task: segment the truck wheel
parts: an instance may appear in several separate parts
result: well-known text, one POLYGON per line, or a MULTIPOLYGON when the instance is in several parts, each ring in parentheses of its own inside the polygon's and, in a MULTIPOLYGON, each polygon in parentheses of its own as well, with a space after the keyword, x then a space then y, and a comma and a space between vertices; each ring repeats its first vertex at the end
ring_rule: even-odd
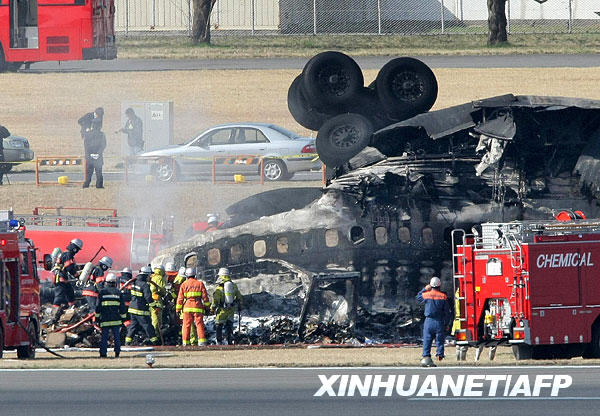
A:
POLYGON ((583 358, 600 358, 600 323, 594 326, 592 333, 592 341, 586 349, 583 354, 583 358))
POLYGON ((436 100, 438 91, 438 85, 434 74, 426 64, 414 58, 404 57, 391 60, 381 69, 376 78, 376 89, 383 106, 394 118, 405 119, 427 111, 432 107, 436 100))
MULTIPOLYGON (((312 104, 318 107, 326 107, 330 106, 343 105, 351 100, 356 93, 364 84, 364 80, 362 72, 357 63, 350 57, 342 53, 334 51, 328 51, 315 55, 305 66, 303 72, 303 85, 308 101, 312 104)), ((338 111, 333 111, 333 113, 338 113, 338 111)))
POLYGON ((329 167, 339 166, 361 151, 365 147, 369 144, 373 131, 372 123, 362 115, 353 113, 349 113, 339 115, 330 119, 322 126, 317 135, 316 144, 317 152, 322 162, 329 167))
POLYGON ((317 110, 308 103, 302 87, 302 75, 298 75, 289 87, 287 99, 288 107, 291 114, 299 124, 308 129, 317 131, 330 116, 317 110))
POLYGON ((2 46, 0 43, 0 72, 4 72, 7 71, 8 67, 8 63, 6 62, 5 57, 2 46))
POLYGON ((30 320, 27 328, 28 336, 30 339, 29 345, 25 346, 17 346, 17 359, 35 359, 35 350, 38 339, 37 331, 36 330, 36 326, 34 322, 30 320))
POLYGON ((521 360, 525 360, 532 359, 533 357, 533 347, 529 345, 525 344, 515 344, 517 345, 512 345, 512 349, 513 353, 514 356, 517 361, 521 360))

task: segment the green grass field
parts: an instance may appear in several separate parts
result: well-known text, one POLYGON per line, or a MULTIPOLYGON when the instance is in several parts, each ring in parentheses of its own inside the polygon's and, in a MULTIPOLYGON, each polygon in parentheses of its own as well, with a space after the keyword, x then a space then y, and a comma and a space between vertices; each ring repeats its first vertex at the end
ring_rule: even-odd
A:
POLYGON ((326 50, 340 50, 354 56, 376 55, 381 56, 440 55, 471 55, 526 54, 538 53, 545 54, 592 54, 600 52, 600 34, 576 33, 572 34, 560 33, 532 34, 514 34, 509 36, 509 44, 498 47, 487 47, 487 36, 480 32, 485 32, 485 28, 472 28, 463 29, 448 28, 452 34, 410 35, 272 35, 237 36, 220 34, 213 36, 211 45, 193 45, 188 38, 163 36, 123 37, 118 38, 119 58, 155 59, 236 58, 293 57, 310 57, 319 52, 326 50), (481 34, 468 33, 475 30, 481 34))

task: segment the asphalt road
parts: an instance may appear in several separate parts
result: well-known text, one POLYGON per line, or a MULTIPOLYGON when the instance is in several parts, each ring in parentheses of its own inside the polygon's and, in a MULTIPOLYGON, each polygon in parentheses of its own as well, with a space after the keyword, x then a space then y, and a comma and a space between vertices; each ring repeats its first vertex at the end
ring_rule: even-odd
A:
POLYGON ((359 416, 378 415, 434 415, 485 414, 494 415, 525 414, 529 416, 566 415, 597 415, 600 402, 600 367, 550 367, 437 368, 433 369, 409 368, 233 369, 62 370, 0 370, 0 414, 15 416, 26 415, 45 416, 86 415, 128 415, 161 416, 179 414, 226 415, 314 415, 359 416), (388 375, 405 376, 403 388, 408 390, 415 376, 419 376, 415 392, 407 397, 400 396, 392 389, 391 397, 385 397, 385 386, 373 397, 373 388, 362 397, 357 388, 353 397, 314 397, 325 384, 334 394, 342 389, 339 380, 345 375, 358 375, 363 382, 370 376, 383 375, 382 380, 389 381, 388 375), (462 397, 436 397, 426 391, 434 384, 439 386, 432 391, 441 392, 444 376, 457 380, 461 376, 472 381, 471 396, 467 396, 467 382, 463 384, 462 397), (539 396, 524 398, 525 391, 534 393, 536 376, 542 375, 552 382, 541 388, 539 396), (499 382, 496 389, 497 397, 489 397, 491 382, 481 382, 484 377, 511 378, 506 389, 504 380, 499 382), (526 388, 520 375, 528 375, 529 384, 526 388), (435 375, 435 381, 425 381, 428 374, 435 375), (552 396, 552 383, 557 383, 556 395, 552 396), (567 377, 572 378, 572 384, 566 388, 567 377), (328 381, 322 384, 320 376, 328 381))
MULTIPOLYGON (((120 59, 109 61, 79 61, 55 62, 42 62, 32 64, 29 70, 21 70, 26 73, 65 72, 98 72, 143 71, 190 70, 253 69, 302 69, 308 58, 255 58, 253 59, 185 59, 177 60, 155 59, 120 59)), ((557 67, 600 67, 600 58, 598 54, 582 55, 523 55, 473 56, 417 56, 432 68, 505 68, 538 67, 542 68, 557 67)), ((391 57, 355 57, 362 69, 380 69, 391 57)))

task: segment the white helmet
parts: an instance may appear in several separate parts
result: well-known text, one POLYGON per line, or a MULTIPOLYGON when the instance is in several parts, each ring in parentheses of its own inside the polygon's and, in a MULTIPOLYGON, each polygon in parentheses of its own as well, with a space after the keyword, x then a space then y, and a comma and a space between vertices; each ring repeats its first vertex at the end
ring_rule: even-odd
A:
POLYGON ((164 273, 165 272, 165 268, 161 263, 160 265, 154 266, 153 269, 155 270, 159 269, 158 270, 164 273))
POLYGON ((111 268, 113 264, 113 260, 111 257, 105 256, 100 259, 99 264, 105 265, 107 269, 109 269, 111 268))
POLYGON ((139 274, 144 274, 148 275, 152 274, 152 269, 148 266, 144 266, 140 268, 139 274))
POLYGON ((77 238, 74 239, 69 242, 74 245, 80 250, 83 248, 83 241, 81 239, 77 238))
POLYGON ((209 216, 208 220, 208 224, 218 224, 218 220, 216 216, 212 215, 210 216, 209 216))
POLYGON ((116 283, 117 279, 115 273, 110 272, 112 273, 108 273, 105 279, 106 282, 109 283, 116 283))
POLYGON ((196 272, 195 268, 188 267, 185 271, 185 277, 187 278, 191 277, 195 277, 196 273, 196 272))
POLYGON ((132 273, 133 273, 131 268, 129 267, 125 267, 121 272, 121 274, 127 274, 132 275, 132 273))
POLYGON ((172 262, 167 262, 165 266, 165 271, 168 272, 175 272, 176 270, 175 264, 172 262))
POLYGON ((218 272, 218 276, 229 276, 230 274, 229 269, 225 267, 221 267, 218 272))
POLYGON ((441 286, 441 280, 437 277, 435 276, 431 278, 430 282, 430 286, 434 288, 437 288, 441 286))
POLYGON ((181 276, 185 276, 185 274, 186 268, 183 266, 179 268, 178 273, 181 276))

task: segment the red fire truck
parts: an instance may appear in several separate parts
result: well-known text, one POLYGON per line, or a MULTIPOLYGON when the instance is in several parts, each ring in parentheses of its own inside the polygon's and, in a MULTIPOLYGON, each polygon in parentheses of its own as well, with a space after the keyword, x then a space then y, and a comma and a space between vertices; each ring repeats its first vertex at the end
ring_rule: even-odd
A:
POLYGON ((36 345, 39 338, 40 322, 40 281, 38 277, 36 265, 36 250, 32 241, 25 238, 18 221, 14 220, 10 211, 0 211, 0 359, 5 349, 16 349, 18 358, 24 359, 34 358, 36 345))
POLYGON ((455 294, 460 328, 456 333, 457 345, 493 345, 503 343, 510 344, 517 359, 538 358, 564 358, 580 355, 600 358, 600 221, 576 220, 571 222, 551 221, 545 222, 535 221, 482 224, 480 230, 474 227, 472 235, 456 229, 452 234, 453 248, 455 294))
MULTIPOLYGON (((105 255, 113 257, 113 270, 119 270, 124 267, 138 268, 147 264, 160 250, 169 246, 172 242, 174 227, 174 218, 155 218, 149 217, 141 218, 117 216, 117 209, 105 208, 61 207, 35 207, 32 214, 16 216, 25 224, 25 235, 34 241, 41 254, 51 254, 56 246, 63 250, 73 238, 80 238, 84 243, 83 249, 77 256, 77 261, 85 263, 94 257, 98 259, 105 255)), ((43 269, 39 271, 41 279, 53 279, 52 273, 43 269)))
POLYGON ((113 0, 0 0, 0 71, 18 69, 23 63, 28 64, 41 61, 57 61, 99 59, 116 59, 114 23, 115 8, 113 0))

